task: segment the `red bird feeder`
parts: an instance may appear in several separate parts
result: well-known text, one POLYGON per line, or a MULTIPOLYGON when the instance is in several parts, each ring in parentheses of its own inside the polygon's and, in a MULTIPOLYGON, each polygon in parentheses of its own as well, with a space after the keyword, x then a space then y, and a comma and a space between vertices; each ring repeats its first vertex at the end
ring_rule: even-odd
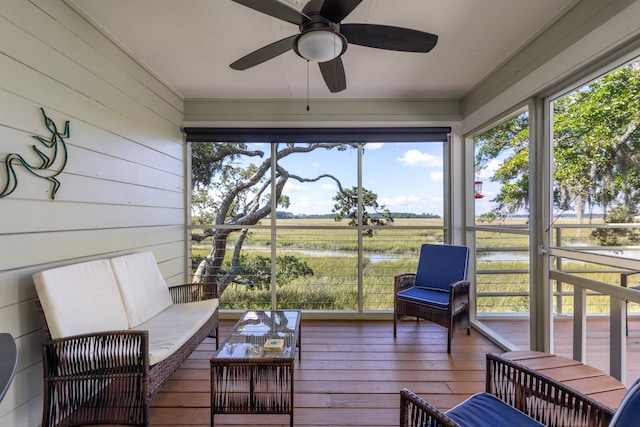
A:
POLYGON ((484 197, 484 196, 482 193, 482 181, 475 181, 475 196, 473 196, 477 199, 480 199, 484 197))

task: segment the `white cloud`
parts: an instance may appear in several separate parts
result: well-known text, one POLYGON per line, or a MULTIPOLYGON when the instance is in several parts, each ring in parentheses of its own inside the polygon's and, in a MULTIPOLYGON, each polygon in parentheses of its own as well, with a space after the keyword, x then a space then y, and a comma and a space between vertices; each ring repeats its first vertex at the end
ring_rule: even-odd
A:
POLYGON ((435 181, 439 182, 443 181, 443 171, 434 171, 429 174, 430 178, 431 181, 435 181))
POLYGON ((497 159, 493 159, 488 163, 486 167, 481 170, 478 174, 478 178, 489 178, 493 176, 496 170, 500 168, 503 164, 502 160, 497 159))
POLYGON ((334 201, 330 200, 318 200, 314 202, 316 206, 325 207, 333 207, 334 203, 334 201))
POLYGON ((333 190, 337 191, 337 188, 335 184, 328 183, 324 183, 320 185, 321 189, 326 190, 333 191, 333 190))
POLYGON ((379 198, 378 200, 379 204, 383 205, 393 211, 392 207, 404 207, 423 202, 422 196, 410 195, 400 195, 392 198, 379 198))
POLYGON ((291 181, 290 179, 286 184, 284 190, 284 191, 291 192, 297 192, 305 190, 306 186, 291 181))
POLYGON ((442 158, 437 156, 432 155, 427 153, 421 153, 418 149, 414 149, 405 152, 403 157, 397 159, 404 165, 407 166, 434 167, 442 167, 442 158))
POLYGON ((296 208, 306 208, 312 205, 312 201, 308 198, 306 197, 302 197, 296 201, 296 208))
POLYGON ((368 143, 364 146, 365 150, 374 150, 381 149, 384 145, 384 143, 368 143))

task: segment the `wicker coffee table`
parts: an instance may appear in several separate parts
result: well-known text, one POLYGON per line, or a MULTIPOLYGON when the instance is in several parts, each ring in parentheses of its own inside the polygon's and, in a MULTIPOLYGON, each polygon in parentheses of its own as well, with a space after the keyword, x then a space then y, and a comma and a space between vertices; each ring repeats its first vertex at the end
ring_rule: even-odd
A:
POLYGON ((223 343, 211 360, 211 425, 214 426, 214 415, 219 414, 290 414, 290 426, 293 427, 294 363, 296 348, 300 346, 300 311, 247 311, 233 328, 231 334, 223 343), (283 349, 265 350, 265 344, 274 340, 283 340, 283 349))

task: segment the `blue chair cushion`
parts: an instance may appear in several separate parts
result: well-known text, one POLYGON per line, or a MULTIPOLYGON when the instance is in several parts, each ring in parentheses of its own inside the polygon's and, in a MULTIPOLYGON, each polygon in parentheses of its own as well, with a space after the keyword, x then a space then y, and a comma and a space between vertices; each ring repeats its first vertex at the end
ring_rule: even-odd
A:
POLYGON ((453 419, 463 427, 485 427, 514 426, 523 427, 532 426, 539 427, 543 425, 525 414, 510 406, 496 397, 488 393, 480 393, 471 397, 457 406, 446 412, 447 416, 453 419))
POLYGON ((623 398, 616 412, 609 425, 609 427, 621 427, 637 425, 638 421, 640 418, 640 379, 639 377, 629 389, 623 398))
POLYGON ((438 307, 439 308, 447 309, 449 305, 449 292, 445 292, 440 290, 435 290, 416 287, 414 287, 398 292, 396 297, 400 300, 408 301, 414 303, 438 307))
POLYGON ((450 284, 463 280, 467 280, 468 268, 470 252, 469 248, 462 246, 422 244, 415 281, 415 287, 439 290, 448 292, 450 284))

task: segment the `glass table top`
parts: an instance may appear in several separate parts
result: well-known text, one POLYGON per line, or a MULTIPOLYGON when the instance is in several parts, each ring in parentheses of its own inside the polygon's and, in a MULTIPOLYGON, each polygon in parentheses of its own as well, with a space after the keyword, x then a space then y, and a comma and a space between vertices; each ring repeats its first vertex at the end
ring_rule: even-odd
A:
POLYGON ((290 310, 266 311, 253 310, 246 312, 233 328, 229 337, 223 343, 216 353, 215 359, 263 359, 267 358, 280 359, 294 358, 298 337, 301 311, 290 310), (265 344, 274 344, 273 349, 265 349, 265 344))

